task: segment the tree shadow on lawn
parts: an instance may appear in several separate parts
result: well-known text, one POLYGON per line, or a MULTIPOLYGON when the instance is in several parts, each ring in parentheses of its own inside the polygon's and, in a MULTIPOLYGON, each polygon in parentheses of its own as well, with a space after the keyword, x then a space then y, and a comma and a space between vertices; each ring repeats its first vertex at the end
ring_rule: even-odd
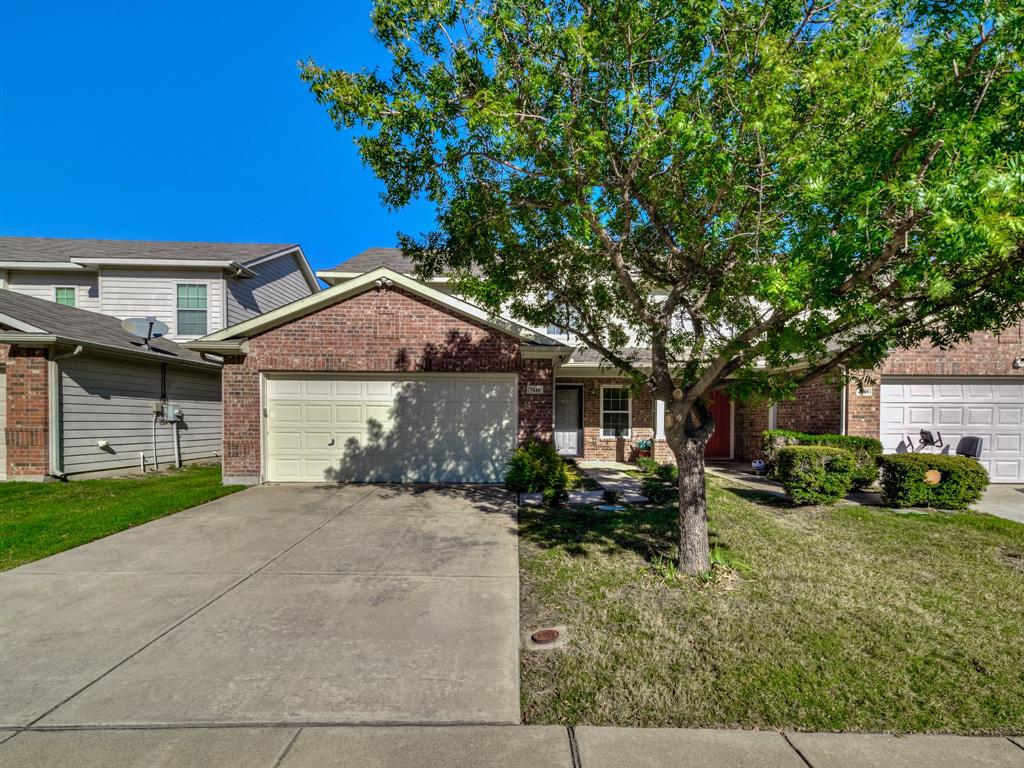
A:
MULTIPOLYGON (((623 512, 604 512, 588 506, 556 508, 525 507, 521 510, 519 525, 520 537, 545 549, 558 549, 573 557, 589 557, 593 548, 608 556, 630 551, 650 563, 665 558, 674 559, 678 553, 678 510, 674 507, 627 506, 623 512)), ((714 531, 709 531, 710 546, 724 552, 730 551, 714 531)))

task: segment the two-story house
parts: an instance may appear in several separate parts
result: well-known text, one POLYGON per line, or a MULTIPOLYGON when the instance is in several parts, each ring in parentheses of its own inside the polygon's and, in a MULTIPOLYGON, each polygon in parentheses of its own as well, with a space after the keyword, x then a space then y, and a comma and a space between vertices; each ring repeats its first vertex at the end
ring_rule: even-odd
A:
MULTIPOLYGON (((399 250, 375 248, 317 274, 331 287, 316 295, 186 344, 193 350, 224 355, 225 427, 224 477, 231 482, 294 481, 375 481, 492 482, 501 479, 507 458, 517 444, 532 437, 554 441, 562 453, 586 459, 630 460, 638 440, 653 438, 655 458, 667 460, 663 405, 644 393, 635 393, 605 360, 554 328, 530 328, 507 317, 495 317, 450 292, 445 279, 416 280, 411 263, 399 250)), ((942 436, 942 445, 927 450, 953 451, 962 436, 981 436, 984 447, 981 459, 995 482, 1022 482, 1024 473, 1024 347, 1017 325, 997 338, 980 334, 970 343, 948 352, 928 347, 893 354, 876 373, 877 385, 862 392, 838 379, 807 382, 791 400, 768 406, 733 402, 721 392, 712 398, 717 428, 706 450, 709 459, 751 459, 759 456, 762 431, 774 427, 813 432, 842 432, 880 437, 887 450, 920 450, 918 432, 924 428, 942 436)))
POLYGON ((0 330, 0 479, 41 480, 109 472, 140 471, 182 462, 219 460, 222 449, 221 367, 219 359, 194 353, 174 342, 200 337, 319 292, 320 286, 299 245, 285 244, 184 243, 0 237, 0 289, 0 330), (123 318, 154 317, 168 325, 167 338, 147 342, 122 328, 123 318))
POLYGON ((299 244, 263 244, 138 241, 0 237, 0 288, 119 318, 154 316, 169 326, 169 337, 177 340, 197 338, 319 291, 320 287, 299 244))

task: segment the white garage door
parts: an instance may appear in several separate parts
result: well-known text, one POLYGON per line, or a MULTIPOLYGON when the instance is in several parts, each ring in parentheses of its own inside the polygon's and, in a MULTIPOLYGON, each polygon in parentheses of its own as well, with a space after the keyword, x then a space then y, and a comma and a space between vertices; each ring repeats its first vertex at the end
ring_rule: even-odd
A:
POLYGON ((514 376, 484 378, 465 375, 408 378, 268 377, 266 383, 267 412, 266 431, 267 480, 279 482, 500 482, 516 440, 516 381, 514 376))
POLYGON ((905 378, 883 377, 881 384, 881 439, 886 452, 906 451, 909 443, 916 449, 922 428, 940 434, 945 445, 939 452, 954 454, 960 437, 977 436, 983 439, 981 462, 986 468, 993 482, 1024 482, 1024 382, 987 379, 939 378, 905 378))

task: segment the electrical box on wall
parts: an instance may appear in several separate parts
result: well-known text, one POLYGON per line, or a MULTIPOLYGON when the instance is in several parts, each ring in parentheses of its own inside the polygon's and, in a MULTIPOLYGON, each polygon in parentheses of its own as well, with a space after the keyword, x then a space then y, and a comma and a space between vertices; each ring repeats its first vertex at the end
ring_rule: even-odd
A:
POLYGON ((163 418, 165 422, 171 423, 179 421, 183 416, 183 411, 177 404, 171 403, 163 403, 163 418))

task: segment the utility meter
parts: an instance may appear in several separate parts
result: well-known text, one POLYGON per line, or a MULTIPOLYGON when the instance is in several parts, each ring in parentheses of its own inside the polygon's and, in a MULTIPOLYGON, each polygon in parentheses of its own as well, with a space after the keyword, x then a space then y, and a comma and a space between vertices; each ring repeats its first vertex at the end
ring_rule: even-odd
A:
POLYGON ((181 420, 183 416, 183 410, 177 404, 168 402, 164 404, 163 411, 163 418, 165 422, 172 423, 181 420))

